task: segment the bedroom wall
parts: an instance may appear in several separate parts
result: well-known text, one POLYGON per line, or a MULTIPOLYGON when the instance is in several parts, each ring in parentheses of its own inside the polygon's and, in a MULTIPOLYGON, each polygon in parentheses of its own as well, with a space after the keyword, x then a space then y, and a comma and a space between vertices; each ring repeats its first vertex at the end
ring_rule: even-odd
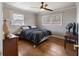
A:
MULTIPOLYGON (((17 13, 25 15, 24 16, 24 24, 27 25, 36 25, 35 21, 36 19, 36 14, 32 12, 27 11, 18 9, 19 8, 10 7, 12 6, 9 7, 4 5, 3 11, 4 11, 3 15, 4 13, 3 17, 4 19, 13 20, 9 17, 11 17, 12 13, 17 13)), ((10 30, 11 28, 10 32, 12 33, 16 31, 18 27, 19 29, 19 26, 16 26, 10 25, 10 30)))
MULTIPOLYGON (((60 11, 56 12, 58 11, 50 13, 52 14, 52 15, 56 13, 57 14, 58 13, 62 13, 63 14, 62 17, 62 25, 52 25, 54 24, 50 25, 42 25, 42 15, 38 14, 38 18, 37 25, 42 28, 47 28, 45 29, 51 30, 52 33, 56 35, 60 35, 63 36, 66 30, 65 29, 66 25, 71 22, 75 22, 76 20, 76 8, 71 8, 66 10, 60 11)), ((49 13, 48 15, 50 15, 49 13)))
MULTIPOLYGON (((77 16, 78 28, 78 46, 79 44, 79 3, 76 3, 77 13, 76 11, 77 16)), ((78 52, 79 53, 79 50, 78 48, 78 52)), ((79 56, 79 54, 78 53, 78 56, 79 56)))
POLYGON ((3 33, 2 29, 3 23, 3 19, 2 12, 3 14, 2 9, 2 3, 0 3, 0 54, 1 52, 0 56, 2 54, 3 48, 2 50, 2 46, 3 34, 1 33, 3 33))
MULTIPOLYGON (((77 8, 77 13, 76 11, 77 17, 77 21, 79 25, 79 4, 79 3, 76 4, 77 8)), ((78 25, 78 29, 79 29, 79 27, 78 25)), ((78 30, 78 34, 79 34, 79 32, 78 30)))

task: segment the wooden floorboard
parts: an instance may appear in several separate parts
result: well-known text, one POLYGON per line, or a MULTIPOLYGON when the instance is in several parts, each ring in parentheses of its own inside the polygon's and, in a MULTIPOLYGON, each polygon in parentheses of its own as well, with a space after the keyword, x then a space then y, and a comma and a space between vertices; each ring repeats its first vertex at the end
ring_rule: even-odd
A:
POLYGON ((64 40, 62 39, 57 38, 53 37, 49 37, 48 39, 40 44, 35 48, 33 47, 33 43, 30 42, 26 40, 22 40, 24 39, 18 41, 18 49, 19 53, 18 51, 19 55, 20 56, 75 56, 76 54, 74 50, 74 48, 72 44, 67 44, 67 49, 64 49, 64 40))

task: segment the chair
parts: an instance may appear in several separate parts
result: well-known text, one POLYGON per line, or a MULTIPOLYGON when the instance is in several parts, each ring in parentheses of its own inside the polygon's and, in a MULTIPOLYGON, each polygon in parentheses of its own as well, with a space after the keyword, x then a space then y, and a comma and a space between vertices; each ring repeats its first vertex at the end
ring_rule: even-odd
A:
MULTIPOLYGON (((73 31, 72 33, 69 28, 69 31, 66 32, 64 36, 65 40, 64 41, 64 47, 66 50, 66 44, 68 43, 76 45, 78 45, 78 33, 77 35, 78 31, 78 24, 77 27, 75 23, 74 22, 71 28, 73 31), (77 33, 76 31, 77 29, 77 33)), ((77 52, 77 56, 78 54, 78 48, 76 50, 77 52)))
POLYGON ((75 35, 71 32, 66 32, 64 36, 65 38, 64 42, 64 46, 66 49, 66 44, 69 43, 75 44, 78 45, 78 35, 75 35))

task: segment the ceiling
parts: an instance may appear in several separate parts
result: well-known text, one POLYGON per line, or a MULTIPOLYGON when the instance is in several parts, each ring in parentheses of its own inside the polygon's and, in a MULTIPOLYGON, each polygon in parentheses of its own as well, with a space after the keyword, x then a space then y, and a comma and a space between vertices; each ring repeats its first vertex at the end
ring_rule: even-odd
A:
MULTIPOLYGON (((18 8, 24 10, 35 12, 35 13, 42 12, 40 9, 41 2, 6 2, 5 4, 18 8)), ((44 2, 48 4, 48 8, 53 9, 51 10, 56 10, 65 8, 70 7, 75 5, 75 3, 73 2, 44 2)))

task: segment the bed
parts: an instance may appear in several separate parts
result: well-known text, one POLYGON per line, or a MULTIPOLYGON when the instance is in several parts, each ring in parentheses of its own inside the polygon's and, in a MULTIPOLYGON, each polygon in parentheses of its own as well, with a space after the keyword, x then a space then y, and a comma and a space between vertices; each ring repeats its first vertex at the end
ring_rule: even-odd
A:
POLYGON ((36 45, 47 39, 50 35, 52 35, 51 31, 45 29, 41 29, 35 28, 30 27, 30 29, 25 29, 25 28, 21 31, 20 36, 20 37, 25 39, 28 40, 32 41, 35 45, 36 45))

